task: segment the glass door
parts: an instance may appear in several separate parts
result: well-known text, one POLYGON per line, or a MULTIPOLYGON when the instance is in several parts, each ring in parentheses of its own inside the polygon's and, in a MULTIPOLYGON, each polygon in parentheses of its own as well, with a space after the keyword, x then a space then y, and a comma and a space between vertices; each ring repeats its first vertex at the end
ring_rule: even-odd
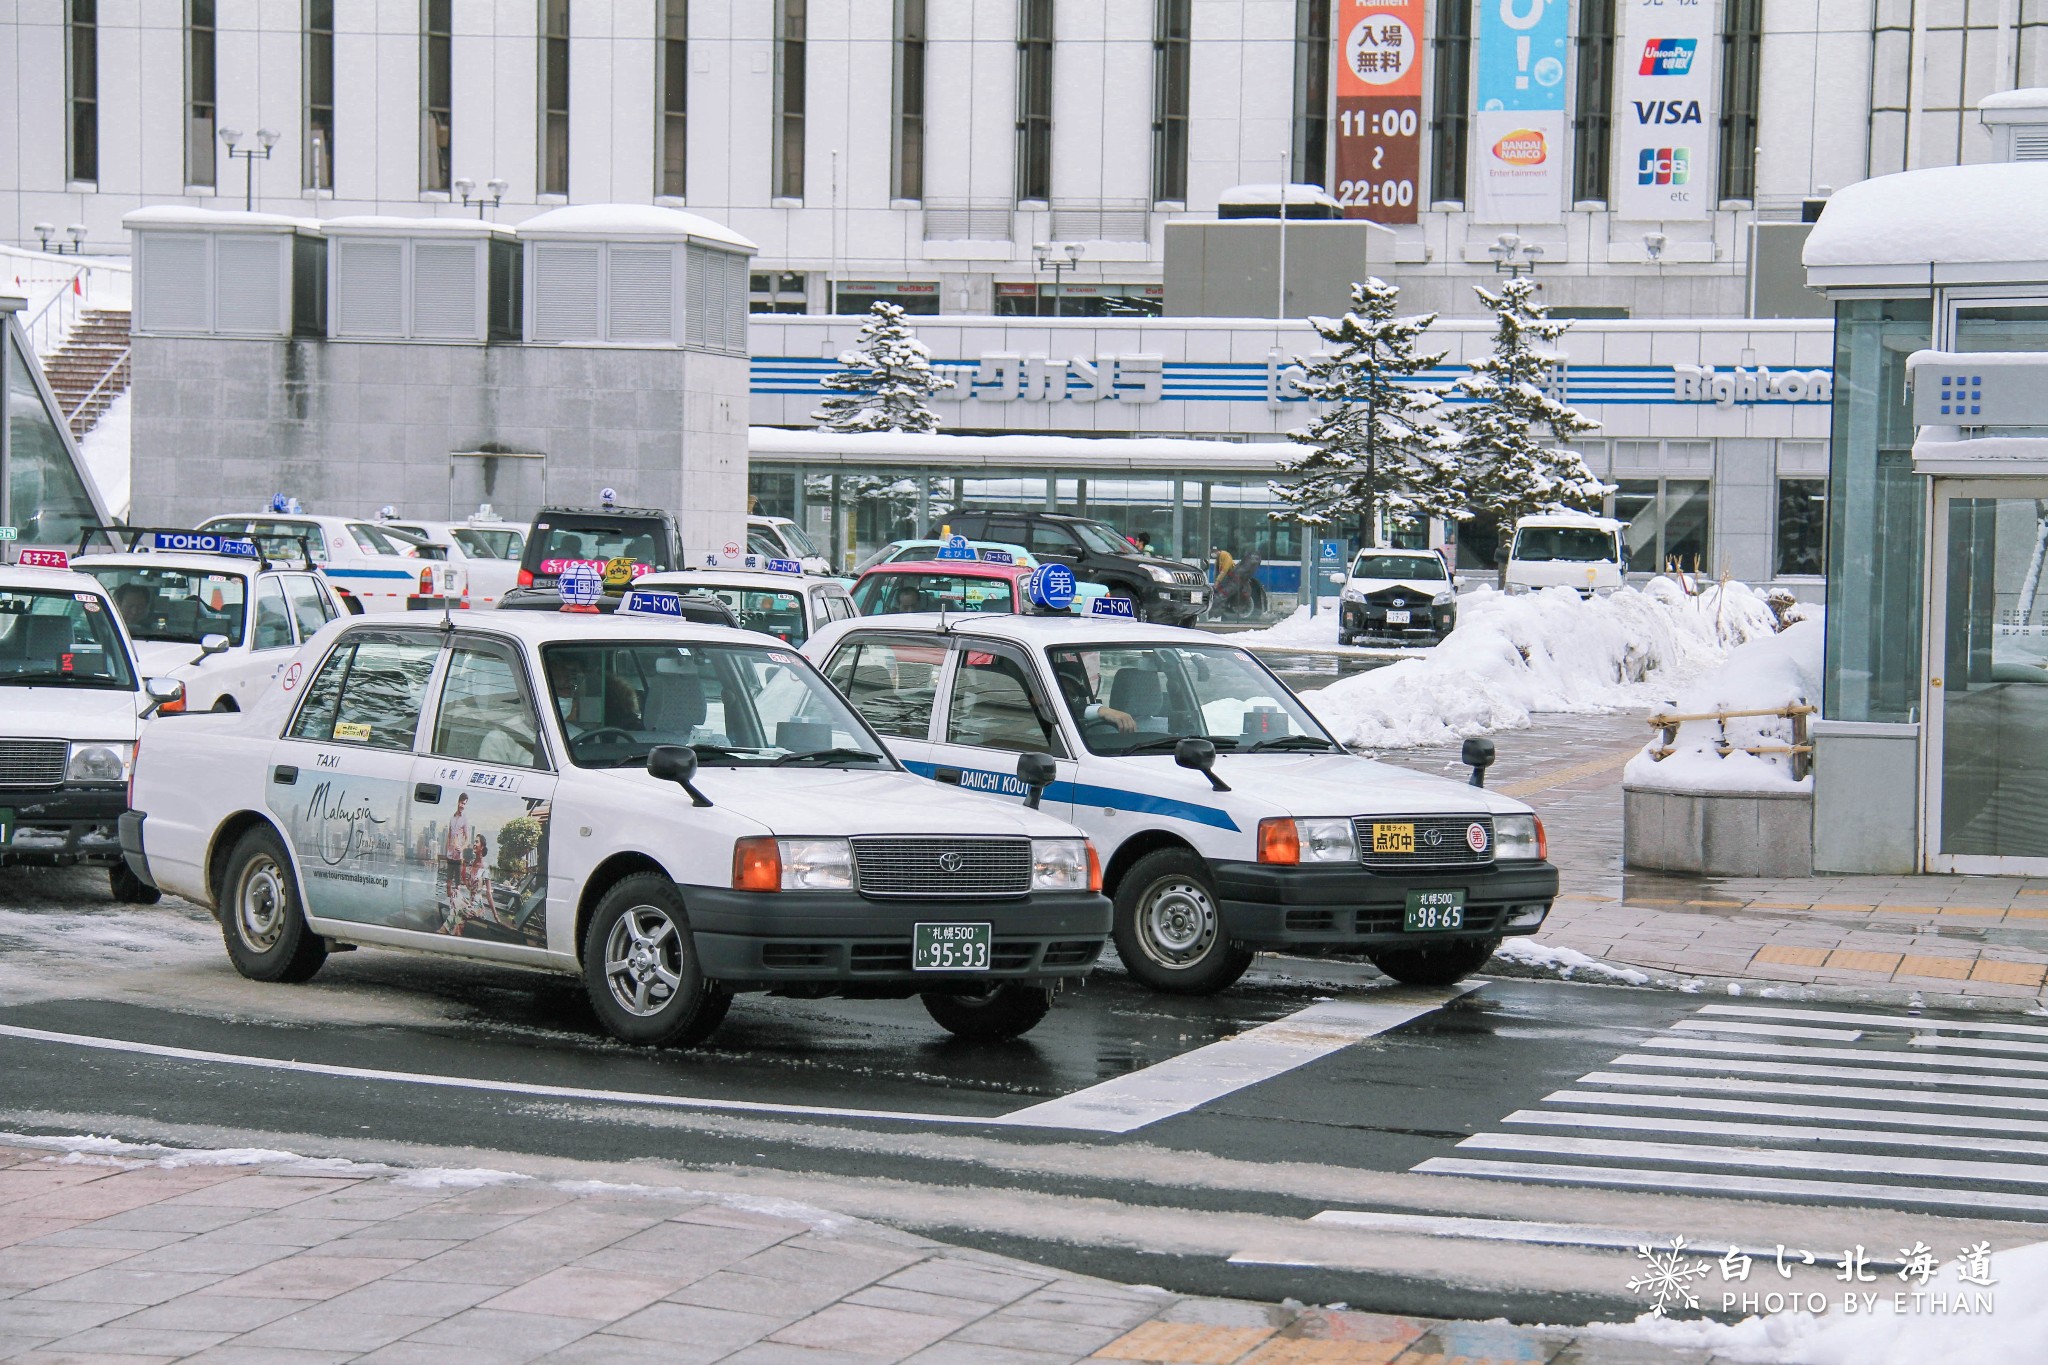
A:
POLYGON ((1934 547, 1929 620, 1928 721, 1924 773, 1928 871, 2030 874, 2048 873, 2048 594, 2043 594, 2044 560, 2048 560, 2048 480, 1948 479, 1934 481, 1934 547))

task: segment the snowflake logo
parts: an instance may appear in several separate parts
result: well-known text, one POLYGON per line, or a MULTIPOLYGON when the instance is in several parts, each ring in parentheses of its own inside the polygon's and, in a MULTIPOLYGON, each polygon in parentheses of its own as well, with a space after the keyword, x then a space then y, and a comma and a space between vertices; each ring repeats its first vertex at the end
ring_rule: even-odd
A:
POLYGON ((1713 1262, 1687 1255, 1685 1238, 1676 1235, 1668 1247, 1637 1246, 1636 1254, 1648 1267, 1627 1282, 1627 1289, 1648 1294, 1652 1302, 1650 1317, 1662 1317, 1673 1305, 1698 1310, 1702 1306, 1691 1288, 1691 1282, 1712 1273, 1713 1262))

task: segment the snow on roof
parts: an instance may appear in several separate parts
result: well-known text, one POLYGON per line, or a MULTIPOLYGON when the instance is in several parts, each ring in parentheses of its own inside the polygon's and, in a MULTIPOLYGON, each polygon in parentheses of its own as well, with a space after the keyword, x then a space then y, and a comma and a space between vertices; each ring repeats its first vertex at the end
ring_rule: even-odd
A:
POLYGON ((265 230, 288 229, 312 232, 319 231, 318 221, 282 215, 239 211, 206 209, 180 205, 156 205, 133 210, 122 216, 122 226, 132 231, 138 228, 169 227, 206 228, 216 230, 265 230))
POLYGON ((514 229, 506 225, 465 217, 444 218, 390 215, 347 215, 323 220, 318 224, 322 231, 343 235, 435 235, 515 237, 514 229))
POLYGON ((1626 524, 1618 520, 1573 512, 1559 512, 1527 515, 1517 519, 1516 527, 1533 526, 1565 526, 1592 527, 1609 530, 1619 530, 1626 524))
POLYGON ((759 251, 755 243, 731 229, 702 216, 671 208, 633 204, 591 204, 561 207, 527 219, 516 229, 521 237, 646 238, 689 238, 749 252, 759 251))
POLYGON ((1218 197, 1219 206, 1232 206, 1277 204, 1282 202, 1283 188, 1288 204, 1311 204, 1334 207, 1339 205, 1322 187, 1310 184, 1290 183, 1286 187, 1274 182, 1239 185, 1226 190, 1218 197))
POLYGON ((1867 179, 1835 192, 1805 243, 1803 258, 1806 267, 1931 267, 1938 265, 2044 262, 2048 254, 2048 163, 2000 163, 1919 169, 1867 179))
POLYGON ((981 436, 884 432, 854 433, 750 427, 748 441, 750 454, 840 458, 843 462, 948 465, 983 467, 1054 462, 1096 467, 1175 468, 1206 465, 1269 471, 1276 462, 1299 452, 1299 447, 1289 442, 1219 442, 1167 437, 1106 438, 1048 435, 981 436))
POLYGON ((1993 93, 1979 100, 1977 106, 1980 112, 1989 111, 2027 109, 2048 109, 2048 88, 2034 87, 1993 93))

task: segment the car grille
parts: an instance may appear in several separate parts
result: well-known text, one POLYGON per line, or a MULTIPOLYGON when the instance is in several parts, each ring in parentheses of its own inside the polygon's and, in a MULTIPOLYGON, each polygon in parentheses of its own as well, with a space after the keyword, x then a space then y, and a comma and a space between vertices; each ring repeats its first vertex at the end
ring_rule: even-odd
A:
POLYGON ((1173 580, 1176 584, 1184 586, 1199 586, 1204 584, 1206 580, 1201 573, 1189 570, 1173 570, 1173 580))
POLYGON ((951 839, 863 838, 852 840, 860 892, 868 896, 960 899, 995 896, 1023 896, 1029 891, 1034 867, 1029 839, 951 839))
POLYGON ((1485 866, 1493 862, 1495 841, 1492 817, 1481 815, 1449 816, 1380 816, 1356 818, 1354 825, 1363 865, 1388 870, 1452 869, 1485 866), (1411 823, 1415 826, 1416 848, 1414 853, 1393 854, 1372 852, 1374 824, 1411 823), (1475 822, 1485 830, 1485 850, 1475 853, 1467 841, 1467 828, 1475 822))
POLYGON ((65 741, 23 740, 0 740, 0 787, 50 787, 58 785, 63 781, 69 747, 65 741))

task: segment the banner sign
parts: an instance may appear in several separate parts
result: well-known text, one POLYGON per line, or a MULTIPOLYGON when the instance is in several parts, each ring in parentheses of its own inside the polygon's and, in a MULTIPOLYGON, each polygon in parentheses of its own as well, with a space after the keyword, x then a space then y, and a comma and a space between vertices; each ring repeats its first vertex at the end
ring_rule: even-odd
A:
POLYGON ((1474 219, 1480 223, 1537 224, 1561 222, 1566 185, 1565 136, 1566 61, 1569 42, 1569 0, 1481 0, 1472 146, 1474 219))
POLYGON ((1613 206, 1619 219, 1641 221, 1703 220, 1715 197, 1712 158, 1718 88, 1712 71, 1716 37, 1712 7, 1703 0, 1627 0, 1616 63, 1620 76, 1614 122, 1613 206))
POLYGON ((1417 223, 1422 137, 1422 49, 1426 39, 1424 0, 1334 0, 1337 6, 1333 51, 1337 126, 1334 195, 1347 217, 1389 224, 1417 223))

